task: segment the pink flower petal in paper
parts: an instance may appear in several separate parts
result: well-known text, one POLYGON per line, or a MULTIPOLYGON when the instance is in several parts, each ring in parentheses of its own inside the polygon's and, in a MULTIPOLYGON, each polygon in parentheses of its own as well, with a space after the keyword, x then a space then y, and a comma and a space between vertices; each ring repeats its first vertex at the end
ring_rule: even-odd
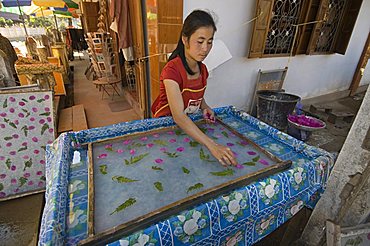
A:
POLYGON ((37 137, 33 137, 32 140, 34 142, 38 142, 38 138, 37 137))
POLYGON ((233 151, 231 152, 235 155, 233 156, 238 156, 238 153, 237 153, 233 151))
POLYGON ((40 151, 38 150, 34 150, 33 153, 35 154, 39 154, 40 151))
POLYGON ((105 153, 101 154, 96 158, 101 159, 106 158, 108 155, 105 153))
POLYGON ((49 128, 48 131, 49 133, 53 133, 54 131, 54 129, 53 128, 49 128))
POLYGON ((0 161, 6 160, 5 159, 5 157, 4 156, 0 156, 0 161))
POLYGON ((12 165, 10 169, 12 170, 10 171, 15 171, 16 170, 16 166, 12 165))
POLYGON ((247 154, 250 155, 256 155, 256 152, 252 151, 248 151, 247 154))
POLYGON ((45 95, 44 98, 46 100, 47 100, 51 97, 49 95, 45 95))
POLYGON ((9 154, 14 156, 15 154, 16 156, 16 151, 10 151, 9 154))
POLYGON ((269 165, 269 164, 266 160, 262 159, 260 159, 259 162, 260 163, 264 165, 269 165))
POLYGON ((9 101, 11 102, 15 102, 17 100, 13 97, 9 97, 9 101))
POLYGON ((18 193, 19 192, 19 188, 16 188, 14 191, 14 193, 18 193))
POLYGON ((23 113, 19 113, 18 116, 18 117, 23 118, 24 118, 24 114, 23 113))
POLYGON ((215 130, 215 129, 210 127, 206 129, 209 131, 212 132, 216 131, 215 130))
POLYGON ((41 171, 39 171, 35 174, 39 176, 43 174, 43 172, 41 171))
POLYGON ((38 183, 38 187, 43 187, 44 186, 44 182, 43 181, 39 181, 38 183))
POLYGON ((15 139, 18 139, 19 137, 19 135, 18 134, 14 134, 11 136, 15 139))
POLYGON ((28 185, 31 186, 35 183, 31 180, 31 181, 28 182, 28 185))
POLYGON ((117 151, 116 152, 120 154, 124 152, 125 151, 121 149, 117 149, 117 151))
POLYGON ((18 119, 17 121, 16 119, 14 122, 15 125, 18 125, 19 123, 18 119))
POLYGON ((31 95, 29 98, 29 100, 34 100, 35 98, 35 96, 31 95))
POLYGON ((9 141, 7 144, 6 142, 6 147, 11 147, 12 145, 11 141, 10 143, 9 141))
POLYGON ((131 155, 134 155, 136 152, 136 150, 134 149, 132 149, 129 151, 131 155))
POLYGON ((151 148, 155 145, 152 143, 150 143, 146 145, 148 148, 151 148))
POLYGON ((47 113, 48 111, 49 113, 50 109, 49 107, 45 107, 44 109, 47 113))
POLYGON ((35 119, 36 118, 32 117, 31 116, 30 121, 34 122, 32 121, 35 121, 35 119))
POLYGON ((6 195, 6 193, 2 192, 0 192, 0 198, 4 198, 6 195))
POLYGON ((52 140, 48 140, 47 143, 48 144, 52 144, 54 142, 52 140))
POLYGON ((0 124, 0 128, 5 128, 6 127, 5 124, 0 124))
POLYGON ((243 165, 239 164, 238 163, 235 167, 238 169, 243 169, 245 167, 243 165))
POLYGON ((159 151, 163 152, 167 152, 167 148, 163 147, 159 149, 161 150, 159 151))
POLYGON ((45 161, 44 160, 40 160, 40 162, 39 163, 43 165, 45 164, 45 161))
POLYGON ((227 143, 226 145, 230 147, 235 145, 232 143, 227 143))
POLYGON ((243 145, 248 145, 249 143, 245 140, 241 140, 241 142, 239 142, 243 145))
POLYGON ((183 141, 186 143, 190 142, 191 141, 190 138, 186 137, 186 139, 185 137, 183 141))
POLYGON ((124 145, 129 145, 131 142, 131 140, 129 139, 124 141, 123 142, 124 145))
POLYGON ((141 141, 147 141, 148 139, 149 138, 145 136, 145 137, 140 138, 141 141))
POLYGON ((38 113, 38 110, 35 106, 34 108, 33 106, 32 111, 36 113, 37 111, 38 113))
POLYGON ((14 184, 12 185, 17 184, 17 179, 13 178, 11 180, 11 184, 14 184))
POLYGON ((176 139, 169 139, 170 144, 171 143, 175 143, 176 141, 176 139))
POLYGON ((167 134, 172 135, 176 134, 175 133, 174 131, 168 131, 167 134))
POLYGON ((1 174, 0 177, 0 179, 2 179, 6 178, 6 174, 1 174))
POLYGON ((30 177, 30 173, 24 173, 23 177, 24 176, 26 178, 30 177))
POLYGON ((47 121, 50 123, 52 120, 52 118, 51 117, 47 117, 47 121))
POLYGON ((23 107, 25 104, 26 103, 22 101, 18 103, 20 107, 21 105, 23 107))
POLYGON ((27 142, 24 142, 20 145, 25 146, 29 145, 28 144, 27 142))
POLYGON ((163 160, 159 158, 160 159, 156 159, 155 162, 158 164, 162 164, 164 161, 163 160))
POLYGON ((30 156, 26 155, 22 157, 24 158, 22 159, 27 159, 28 161, 29 157, 30 156))
POLYGON ((178 147, 176 150, 179 152, 182 152, 186 149, 183 147, 178 147))
POLYGON ((105 149, 112 149, 112 144, 107 144, 106 146, 105 144, 105 149))
POLYGON ((8 115, 4 112, 2 113, 0 113, 1 118, 2 117, 6 117, 8 115))
POLYGON ((151 135, 155 138, 158 138, 160 135, 156 133, 156 134, 151 135))
POLYGON ((45 122, 45 120, 44 119, 40 119, 39 122, 40 124, 44 124, 45 122))
POLYGON ((10 113, 14 113, 15 111, 15 109, 14 108, 10 108, 9 111, 10 113))
POLYGON ((28 130, 32 130, 35 129, 35 126, 30 126, 29 125, 28 130))

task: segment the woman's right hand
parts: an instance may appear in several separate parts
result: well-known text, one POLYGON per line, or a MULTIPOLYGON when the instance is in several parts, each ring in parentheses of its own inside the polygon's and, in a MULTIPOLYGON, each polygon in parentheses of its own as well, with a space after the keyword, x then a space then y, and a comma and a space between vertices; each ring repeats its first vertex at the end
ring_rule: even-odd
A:
POLYGON ((208 147, 208 148, 211 153, 221 164, 222 165, 226 167, 229 166, 236 166, 237 164, 237 162, 234 154, 230 148, 219 144, 218 143, 214 143, 208 147))

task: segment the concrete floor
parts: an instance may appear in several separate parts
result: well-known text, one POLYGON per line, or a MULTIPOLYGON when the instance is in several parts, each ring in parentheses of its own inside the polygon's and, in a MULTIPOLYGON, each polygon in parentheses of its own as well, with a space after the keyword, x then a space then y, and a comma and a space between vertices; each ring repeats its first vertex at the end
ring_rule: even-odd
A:
MULTIPOLYGON (((0 245, 36 245, 37 241, 41 215, 44 203, 44 193, 38 194, 3 202, 0 203, 0 245)), ((113 99, 106 97, 101 100, 101 92, 89 81, 85 77, 84 72, 88 64, 88 60, 79 60, 77 59, 70 64, 74 66, 75 75, 74 73, 74 96, 75 104, 83 104, 86 112, 89 128, 98 127, 128 121, 139 119, 138 115, 131 109, 119 112, 111 112, 109 104, 113 99)), ((313 133, 307 143, 327 150, 331 152, 339 152, 349 131, 351 124, 339 119, 335 124, 327 123, 327 128, 313 133)), ((361 93, 358 97, 348 97, 343 99, 326 102, 326 106, 338 110, 344 110, 356 113, 362 101, 361 93)), ((282 232, 282 230, 278 230, 265 239, 260 242, 259 245, 278 245, 276 240, 282 232)), ((291 242, 295 236, 289 237, 289 235, 284 238, 284 242, 291 242)), ((123 97, 114 96, 113 102, 123 100, 123 97)), ((325 119, 328 116, 324 113, 319 113, 318 117, 325 119)), ((281 238, 277 241, 281 243, 281 238)))

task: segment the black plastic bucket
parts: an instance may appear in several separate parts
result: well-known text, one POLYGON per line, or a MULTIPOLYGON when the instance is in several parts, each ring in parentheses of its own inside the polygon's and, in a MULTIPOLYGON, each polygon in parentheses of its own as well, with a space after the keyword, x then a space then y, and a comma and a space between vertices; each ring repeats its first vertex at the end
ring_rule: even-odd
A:
POLYGON ((257 104, 257 118, 274 127, 280 130, 285 130, 288 124, 287 116, 292 113, 298 101, 300 101, 300 97, 295 95, 281 92, 271 91, 258 91, 257 94, 258 101, 257 104))

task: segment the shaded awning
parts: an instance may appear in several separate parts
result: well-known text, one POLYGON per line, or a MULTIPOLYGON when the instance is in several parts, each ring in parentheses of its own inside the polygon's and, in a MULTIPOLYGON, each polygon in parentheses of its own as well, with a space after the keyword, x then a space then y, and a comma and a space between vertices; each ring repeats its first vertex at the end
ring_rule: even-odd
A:
POLYGON ((31 2, 33 1, 30 0, 3 0, 1 1, 3 6, 6 7, 10 7, 27 6, 31 6, 31 2))
POLYGON ((12 20, 14 22, 21 22, 20 16, 18 14, 6 12, 0 11, 0 17, 4 17, 3 18, 12 20))

